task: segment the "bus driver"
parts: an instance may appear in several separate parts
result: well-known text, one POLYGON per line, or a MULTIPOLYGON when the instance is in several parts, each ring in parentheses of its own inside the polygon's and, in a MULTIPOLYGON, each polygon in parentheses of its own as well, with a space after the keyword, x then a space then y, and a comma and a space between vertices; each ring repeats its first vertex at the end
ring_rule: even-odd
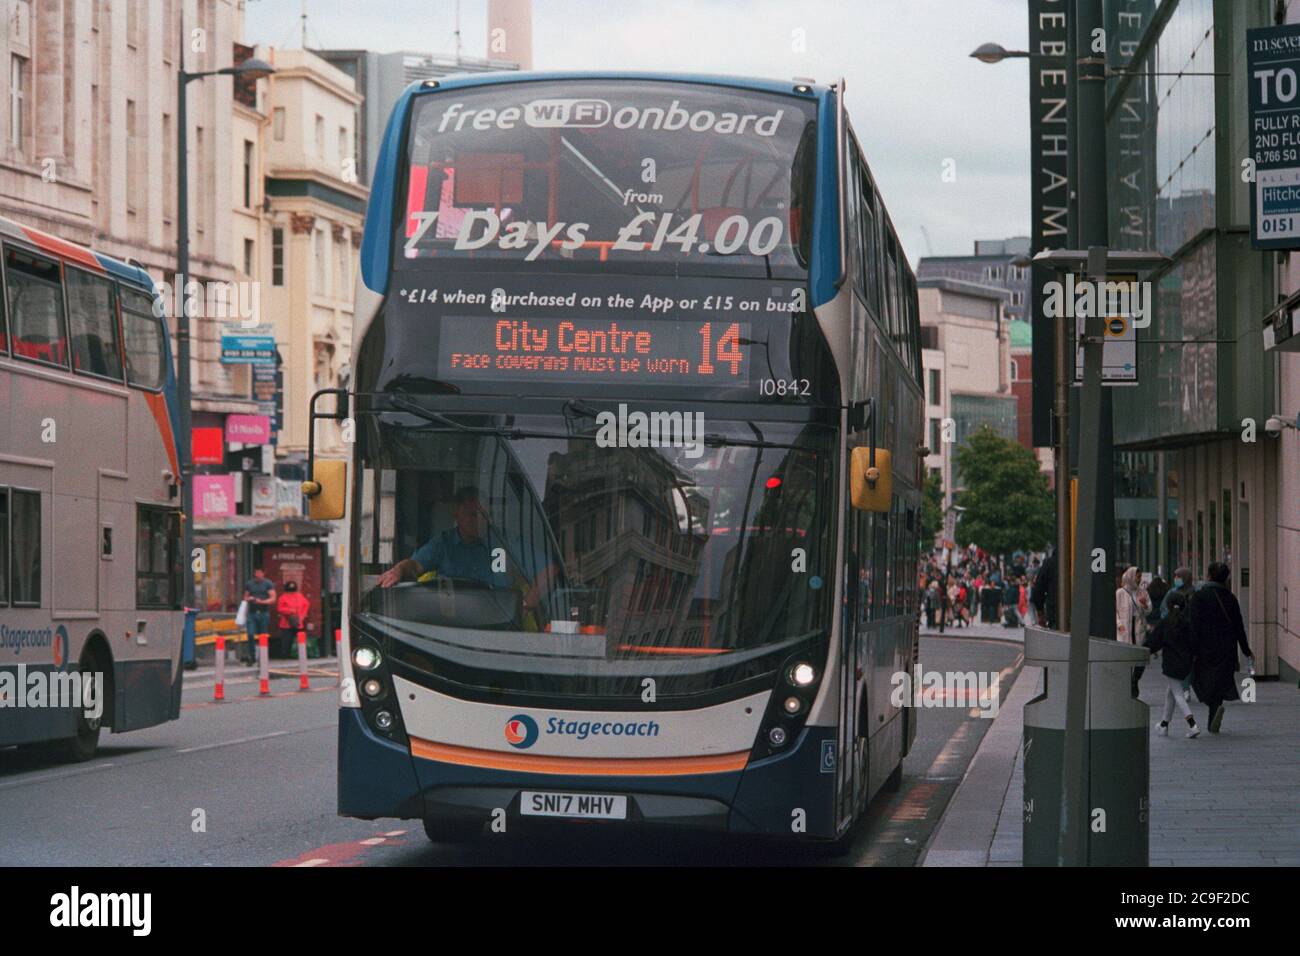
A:
MULTIPOLYGON (((474 580, 489 587, 505 589, 510 587, 509 574, 493 569, 495 545, 487 514, 481 503, 477 487, 467 486, 455 492, 454 526, 435 535, 408 558, 402 560, 379 576, 377 584, 380 588, 389 588, 409 578, 417 578, 433 570, 444 577, 474 580)), ((540 592, 548 586, 552 571, 549 567, 543 569, 525 593, 522 604, 525 611, 536 610, 540 592)))

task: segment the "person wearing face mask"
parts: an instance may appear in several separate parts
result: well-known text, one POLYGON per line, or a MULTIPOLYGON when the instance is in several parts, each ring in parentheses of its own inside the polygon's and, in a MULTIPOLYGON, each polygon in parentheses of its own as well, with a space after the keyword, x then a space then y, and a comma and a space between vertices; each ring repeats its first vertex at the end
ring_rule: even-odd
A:
POLYGON ((1192 573, 1190 569, 1184 566, 1176 569, 1173 585, 1164 596, 1160 605, 1160 619, 1168 618, 1170 595, 1176 592, 1181 593, 1186 599, 1190 599, 1193 590, 1192 573))

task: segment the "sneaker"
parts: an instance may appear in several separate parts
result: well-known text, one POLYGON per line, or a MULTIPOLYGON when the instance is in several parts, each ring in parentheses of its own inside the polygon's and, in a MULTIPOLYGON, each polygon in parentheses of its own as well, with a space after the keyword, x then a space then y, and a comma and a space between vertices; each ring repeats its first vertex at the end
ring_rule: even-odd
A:
POLYGON ((1166 721, 1162 721, 1157 724, 1157 732, 1162 736, 1168 736, 1169 725, 1166 721))
POLYGON ((1224 714, 1225 709, 1224 705, 1220 704, 1212 717, 1209 726, 1210 733, 1217 734, 1219 733, 1224 714))
POLYGON ((1189 739, 1199 737, 1200 729, 1191 715, 1188 715, 1186 719, 1189 728, 1185 736, 1189 739))

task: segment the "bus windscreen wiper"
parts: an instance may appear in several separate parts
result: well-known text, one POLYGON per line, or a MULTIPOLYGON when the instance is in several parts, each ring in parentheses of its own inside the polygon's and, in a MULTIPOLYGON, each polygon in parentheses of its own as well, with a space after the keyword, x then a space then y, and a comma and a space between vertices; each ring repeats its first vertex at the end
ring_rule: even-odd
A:
POLYGON ((399 394, 388 394, 389 405, 433 424, 441 425, 449 429, 466 434, 489 435, 513 441, 529 438, 544 438, 567 439, 580 436, 574 436, 562 433, 533 431, 497 426, 471 426, 458 422, 443 414, 425 407, 419 403, 399 394))

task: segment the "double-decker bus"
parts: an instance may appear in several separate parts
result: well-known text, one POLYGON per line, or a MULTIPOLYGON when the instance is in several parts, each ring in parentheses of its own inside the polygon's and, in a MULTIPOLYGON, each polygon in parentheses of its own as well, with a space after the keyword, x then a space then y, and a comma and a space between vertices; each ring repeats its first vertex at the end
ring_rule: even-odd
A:
POLYGON ((178 550, 179 518, 176 391, 167 329, 150 276, 143 269, 6 219, 0 219, 0 634, 0 745, 53 745, 75 760, 93 756, 104 726, 118 733, 151 726, 179 716, 182 680, 178 550))
POLYGON ((879 789, 899 785, 915 717, 890 701, 896 677, 915 668, 918 619, 913 575, 919 536, 922 404, 916 284, 845 115, 840 86, 684 75, 502 74, 432 80, 410 86, 395 106, 381 148, 362 242, 351 390, 313 398, 314 417, 351 418, 356 433, 350 463, 316 461, 305 489, 317 518, 349 512, 351 535, 338 753, 339 811, 343 816, 421 818, 430 839, 453 841, 544 817, 786 836, 844 847, 855 819, 879 789))

